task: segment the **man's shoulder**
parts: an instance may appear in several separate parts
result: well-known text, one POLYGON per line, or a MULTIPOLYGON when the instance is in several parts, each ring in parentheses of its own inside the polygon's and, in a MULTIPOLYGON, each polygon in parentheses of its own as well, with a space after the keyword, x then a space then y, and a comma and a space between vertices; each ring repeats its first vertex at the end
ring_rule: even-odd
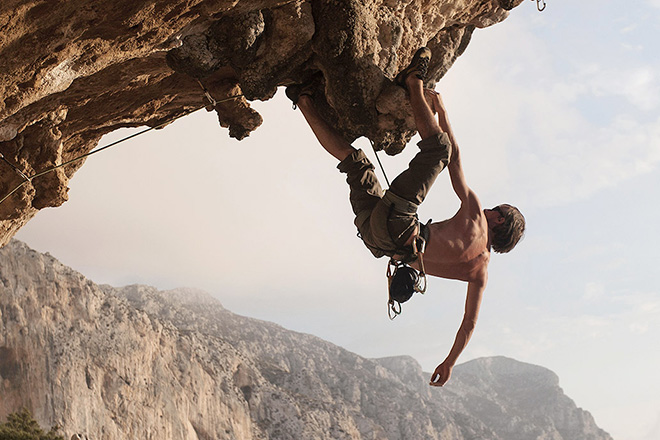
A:
POLYGON ((488 279, 488 265, 490 261, 490 250, 486 250, 472 260, 474 267, 470 274, 470 278, 468 282, 473 283, 477 285, 485 285, 488 279))
POLYGON ((467 199, 462 202, 458 213, 462 213, 466 217, 476 219, 484 216, 482 206, 480 201, 476 193, 470 188, 467 199))

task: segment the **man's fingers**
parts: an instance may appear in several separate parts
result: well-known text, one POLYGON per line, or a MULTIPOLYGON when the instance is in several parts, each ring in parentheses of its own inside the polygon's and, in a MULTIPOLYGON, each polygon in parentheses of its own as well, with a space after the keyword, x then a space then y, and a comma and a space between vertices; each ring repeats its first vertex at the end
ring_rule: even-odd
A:
POLYGON ((445 381, 442 380, 442 377, 440 373, 436 372, 434 372, 431 378, 429 385, 434 386, 443 386, 445 381))

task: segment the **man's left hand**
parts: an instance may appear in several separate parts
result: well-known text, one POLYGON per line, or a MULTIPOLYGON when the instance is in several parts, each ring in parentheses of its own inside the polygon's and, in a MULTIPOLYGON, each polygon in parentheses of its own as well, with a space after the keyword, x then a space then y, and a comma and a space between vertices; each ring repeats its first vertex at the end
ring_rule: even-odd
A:
POLYGON ((430 381, 429 385, 434 386, 438 386, 442 387, 450 378, 453 370, 453 365, 452 365, 445 361, 437 367, 431 377, 431 381, 430 381))

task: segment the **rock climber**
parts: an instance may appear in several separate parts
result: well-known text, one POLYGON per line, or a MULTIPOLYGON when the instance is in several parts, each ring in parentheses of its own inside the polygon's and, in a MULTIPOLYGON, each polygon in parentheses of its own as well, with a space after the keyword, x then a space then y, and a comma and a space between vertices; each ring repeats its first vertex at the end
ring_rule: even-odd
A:
MULTIPOLYGON (((423 47, 416 52, 410 64, 396 76, 395 83, 407 89, 415 121, 421 140, 417 145, 420 150, 401 174, 393 181, 387 191, 383 191, 374 172, 374 167, 362 150, 353 148, 335 128, 331 127, 320 115, 314 105, 314 96, 318 88, 304 83, 287 86, 286 94, 301 111, 321 145, 339 161, 338 170, 346 174, 350 190, 350 199, 360 237, 375 257, 389 256, 396 269, 402 265, 410 271, 467 282, 466 304, 463 319, 448 356, 433 372, 430 382, 431 386, 442 386, 450 379, 454 365, 473 334, 487 280, 491 249, 499 254, 509 252, 518 242, 524 233, 525 219, 518 209, 508 204, 502 204, 490 209, 483 209, 477 195, 467 185, 461 164, 460 151, 449 122, 444 104, 439 93, 423 87, 432 51, 423 47), (421 224, 418 220, 417 211, 438 175, 444 168, 448 168, 452 186, 461 203, 459 210, 453 217, 440 222, 421 224)), ((395 301, 402 303, 413 294, 410 285, 404 295, 394 292, 390 284, 390 306, 395 301)), ((420 281, 414 277, 410 284, 420 281)))

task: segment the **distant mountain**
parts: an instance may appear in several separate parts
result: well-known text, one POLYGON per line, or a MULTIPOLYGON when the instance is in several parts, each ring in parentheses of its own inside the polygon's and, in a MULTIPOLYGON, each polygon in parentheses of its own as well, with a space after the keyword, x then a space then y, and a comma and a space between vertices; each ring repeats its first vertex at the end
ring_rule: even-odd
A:
POLYGON ((0 419, 26 405, 42 426, 60 425, 67 437, 95 440, 144 439, 174 440, 263 439, 519 440, 611 440, 610 436, 596 426, 590 413, 578 408, 560 389, 557 376, 549 370, 502 357, 478 359, 456 367, 450 384, 439 390, 427 386, 428 376, 414 359, 405 356, 368 360, 316 337, 283 329, 278 325, 233 314, 208 294, 191 288, 162 291, 139 285, 117 288, 95 284, 47 254, 39 254, 16 240, 0 250, 0 419))

